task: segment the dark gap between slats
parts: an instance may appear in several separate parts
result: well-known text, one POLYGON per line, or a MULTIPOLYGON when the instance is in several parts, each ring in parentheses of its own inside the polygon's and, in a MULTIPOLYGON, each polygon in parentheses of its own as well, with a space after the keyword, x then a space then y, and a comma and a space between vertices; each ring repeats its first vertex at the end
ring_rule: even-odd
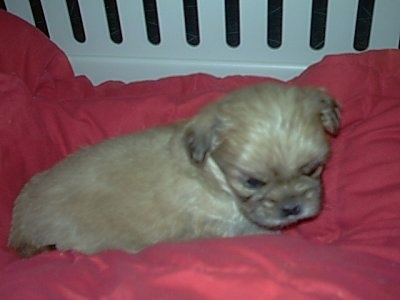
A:
POLYGON ((186 39, 189 45, 195 46, 199 45, 200 41, 199 26, 198 21, 198 17, 197 0, 183 0, 184 7, 185 25, 186 39))
POLYGON ((36 27, 40 30, 48 37, 49 37, 49 33, 46 21, 41 2, 40 0, 29 0, 30 5, 33 17, 35 24, 36 27))
POLYGON ((227 44, 232 47, 238 47, 240 44, 240 15, 239 11, 240 9, 239 4, 239 0, 225 0, 225 20, 226 40, 227 44))
POLYGON ((268 2, 267 13, 268 17, 267 24, 267 42, 268 46, 274 49, 279 48, 282 44, 282 27, 283 9, 283 5, 282 0, 269 0, 268 2))
POLYGON ((359 0, 358 6, 356 23, 354 41, 354 49, 361 51, 365 50, 368 48, 370 40, 371 28, 373 17, 374 6, 375 0, 359 0))
POLYGON ((75 40, 81 43, 85 42, 86 40, 86 36, 83 24, 82 19, 80 8, 78 0, 66 0, 67 7, 72 30, 75 40))
POLYGON ((143 0, 143 4, 145 17, 146 26, 148 41, 154 45, 159 45, 161 41, 158 16, 156 1, 154 0, 143 0))
POLYGON ((0 9, 7 11, 7 10, 4 0, 0 0, 0 9))
POLYGON ((117 2, 116 4, 116 0, 104 0, 104 5, 106 12, 108 27, 111 40, 115 43, 118 44, 122 43, 123 39, 121 29, 119 16, 117 2))
POLYGON ((312 5, 312 15, 311 24, 310 41, 310 45, 312 49, 319 50, 323 48, 325 44, 326 25, 327 15, 327 8, 328 0, 313 0, 312 5))

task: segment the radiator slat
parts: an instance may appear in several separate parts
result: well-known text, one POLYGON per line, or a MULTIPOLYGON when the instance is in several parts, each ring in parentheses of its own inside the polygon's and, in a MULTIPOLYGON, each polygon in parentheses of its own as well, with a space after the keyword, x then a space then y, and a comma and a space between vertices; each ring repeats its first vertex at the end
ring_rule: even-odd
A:
POLYGON ((328 54, 331 53, 347 52, 354 51, 353 45, 354 41, 355 28, 358 2, 357 0, 337 0, 333 1, 328 1, 327 16, 327 25, 325 50, 328 54))
POLYGON ((68 49, 78 41, 74 40, 71 24, 69 18, 67 5, 66 5, 65 1, 41 0, 43 9, 49 30, 50 38, 56 42, 60 47, 64 49, 68 49), (64 26, 60 26, 59 24, 64 24, 64 26))
POLYGON ((114 46, 114 44, 111 40, 107 24, 107 20, 103 1, 79 1, 81 12, 87 40, 85 44, 89 51, 94 51, 95 54, 98 50, 104 48, 107 52, 110 48, 110 46, 114 46))
POLYGON ((241 47, 245 48, 252 52, 256 51, 260 54, 268 52, 269 48, 267 44, 267 2, 264 0, 256 0, 250 1, 242 0, 240 3, 240 10, 241 32, 241 47), (248 18, 247 16, 252 16, 252 18, 248 18))
POLYGON ((220 0, 218 1, 198 1, 199 28, 200 34, 200 46, 207 54, 205 55, 212 58, 213 54, 209 52, 214 50, 219 57, 222 49, 228 49, 228 46, 226 45, 224 11, 224 1, 220 0))
POLYGON ((164 1, 162 0, 157 2, 158 13, 159 19, 161 40, 160 47, 166 51, 170 51, 171 55, 175 56, 177 48, 186 47, 186 38, 184 18, 184 14, 183 5, 181 0, 172 0, 164 1))
POLYGON ((118 1, 120 18, 121 18, 121 27, 123 35, 123 42, 125 47, 134 51, 145 51, 149 46, 150 48, 150 43, 147 37, 147 32, 146 28, 144 10, 143 6, 142 1, 118 1))
POLYGON ((310 36, 310 30, 312 6, 312 0, 303 0, 299 6, 299 0, 284 0, 283 3, 283 29, 282 46, 282 50, 292 53, 292 54, 297 53, 301 56, 305 53, 309 52, 310 48, 309 44, 310 36))
POLYGON ((389 48, 397 48, 399 44, 400 30, 400 15, 399 0, 391 0, 381 1, 375 0, 375 8, 374 15, 372 20, 371 39, 369 44, 370 48, 380 49, 389 48))
POLYGON ((4 1, 8 11, 9 11, 25 20, 34 25, 34 21, 29 1, 24 1, 18 0, 20 1, 12 0, 6 0, 4 1))

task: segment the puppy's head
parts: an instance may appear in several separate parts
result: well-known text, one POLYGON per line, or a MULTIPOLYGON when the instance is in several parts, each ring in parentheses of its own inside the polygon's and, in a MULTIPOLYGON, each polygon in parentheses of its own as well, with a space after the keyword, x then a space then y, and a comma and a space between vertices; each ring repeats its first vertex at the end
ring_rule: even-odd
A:
POLYGON ((321 205, 321 187, 320 176, 329 155, 329 142, 326 134, 336 134, 339 128, 339 107, 324 90, 312 88, 290 87, 274 84, 262 84, 235 91, 220 101, 207 107, 185 127, 184 142, 190 159, 200 167, 212 159, 223 174, 223 182, 220 182, 234 194, 240 209, 245 216, 256 224, 271 228, 282 227, 306 218, 317 216, 321 205))

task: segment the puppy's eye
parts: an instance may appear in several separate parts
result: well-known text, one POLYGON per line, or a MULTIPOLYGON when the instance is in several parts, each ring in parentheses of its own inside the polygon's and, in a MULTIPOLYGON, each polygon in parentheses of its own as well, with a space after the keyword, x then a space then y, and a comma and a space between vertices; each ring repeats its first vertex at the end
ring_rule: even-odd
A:
POLYGON ((262 187, 266 185, 266 181, 265 183, 264 181, 251 177, 244 181, 244 186, 249 189, 257 189, 262 187))
POLYGON ((306 176, 313 177, 317 177, 322 173, 323 167, 322 165, 315 165, 317 166, 310 167, 306 167, 302 169, 302 174, 306 176))

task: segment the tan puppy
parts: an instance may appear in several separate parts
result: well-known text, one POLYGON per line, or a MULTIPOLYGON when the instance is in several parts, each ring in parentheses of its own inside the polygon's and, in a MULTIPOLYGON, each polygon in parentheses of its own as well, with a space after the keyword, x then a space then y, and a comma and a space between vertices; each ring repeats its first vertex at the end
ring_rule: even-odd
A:
POLYGON ((134 252, 157 242, 210 237, 222 237, 270 232, 303 219, 317 216, 321 205, 321 190, 320 175, 329 154, 329 144, 325 132, 335 134, 339 127, 339 109, 333 99, 321 89, 290 87, 274 84, 262 84, 235 91, 220 101, 210 105, 191 120, 148 130, 140 133, 108 140, 77 152, 47 171, 37 175, 26 185, 16 201, 9 245, 23 256, 29 256, 49 248, 62 250, 73 249, 86 253, 94 253, 105 249, 116 248, 134 252))

